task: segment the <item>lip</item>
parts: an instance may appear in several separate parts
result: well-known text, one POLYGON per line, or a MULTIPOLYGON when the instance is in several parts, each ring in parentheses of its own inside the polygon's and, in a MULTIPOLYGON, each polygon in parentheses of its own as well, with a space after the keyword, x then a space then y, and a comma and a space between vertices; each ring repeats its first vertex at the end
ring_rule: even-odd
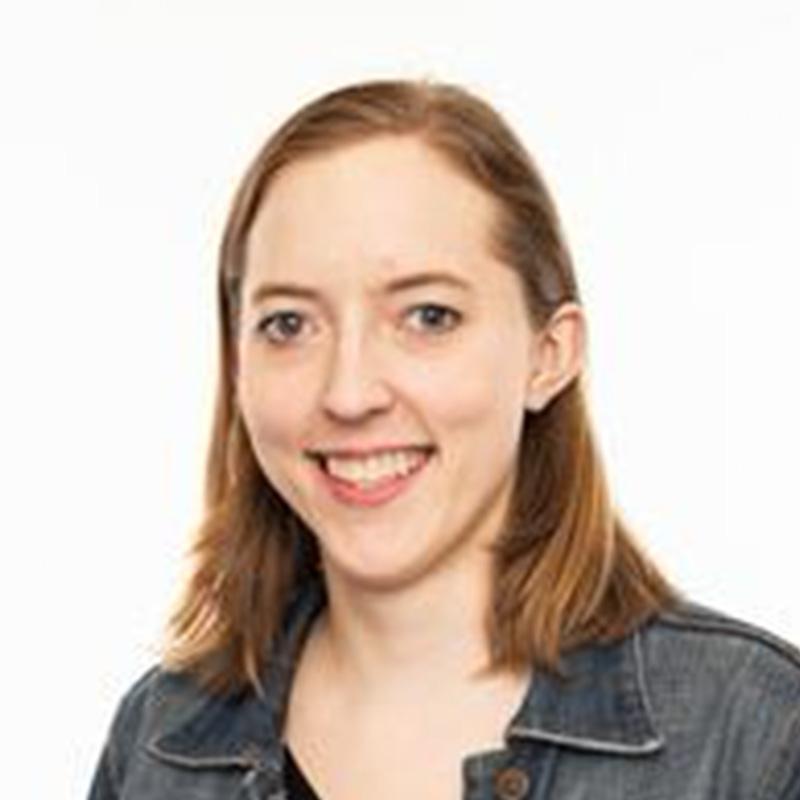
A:
POLYGON ((313 469, 324 490, 336 500, 350 506, 368 508, 384 505, 412 488, 418 478, 425 470, 433 457, 433 452, 432 448, 426 448, 427 452, 426 457, 416 468, 406 475, 390 477, 368 488, 363 488, 358 485, 338 478, 326 472, 322 464, 322 459, 318 457, 311 459, 314 463, 313 469))

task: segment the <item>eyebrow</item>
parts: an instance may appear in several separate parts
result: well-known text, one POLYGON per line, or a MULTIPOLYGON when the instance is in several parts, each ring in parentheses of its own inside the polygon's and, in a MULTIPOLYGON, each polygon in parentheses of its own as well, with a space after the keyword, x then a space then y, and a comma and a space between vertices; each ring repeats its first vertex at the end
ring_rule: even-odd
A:
MULTIPOLYGON (((464 291, 471 291, 472 285, 468 281, 452 273, 440 271, 429 271, 409 274, 388 281, 383 288, 383 294, 394 294, 416 288, 436 284, 449 286, 464 291)), ((250 297, 250 303, 254 305, 274 296, 290 296, 315 301, 323 299, 321 293, 312 288, 293 283, 285 282, 276 283, 264 282, 254 289, 250 297)))

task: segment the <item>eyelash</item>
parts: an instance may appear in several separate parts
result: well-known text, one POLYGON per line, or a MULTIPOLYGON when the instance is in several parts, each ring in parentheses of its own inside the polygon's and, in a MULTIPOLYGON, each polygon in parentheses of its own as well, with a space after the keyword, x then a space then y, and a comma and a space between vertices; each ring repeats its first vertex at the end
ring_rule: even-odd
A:
MULTIPOLYGON (((428 329, 435 337, 443 334, 460 324, 463 316, 460 312, 448 306, 435 303, 423 303, 410 307, 405 315, 422 310, 433 309, 450 318, 451 324, 444 328, 438 328, 428 329)), ((279 311, 271 314, 262 319, 257 325, 258 332, 266 335, 271 344, 278 346, 284 346, 291 342, 286 339, 271 339, 268 334, 269 327, 277 321, 292 318, 303 319, 304 315, 300 312, 294 311, 279 311)))

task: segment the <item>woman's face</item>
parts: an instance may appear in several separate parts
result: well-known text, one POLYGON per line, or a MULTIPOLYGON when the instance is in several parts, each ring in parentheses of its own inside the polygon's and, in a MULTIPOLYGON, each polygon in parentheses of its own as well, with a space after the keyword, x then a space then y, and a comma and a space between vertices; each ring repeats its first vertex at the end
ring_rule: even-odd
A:
POLYGON ((537 367, 537 351, 517 275, 488 255, 487 238, 494 205, 489 195, 451 169, 436 153, 414 138, 383 137, 294 163, 275 178, 253 224, 247 247, 240 336, 237 345, 237 398, 256 456, 267 478, 317 536, 327 577, 377 587, 404 586, 444 568, 474 568, 486 558, 480 546, 494 539, 508 507, 529 382, 537 367), (389 448, 389 456, 368 458, 365 452, 389 448))

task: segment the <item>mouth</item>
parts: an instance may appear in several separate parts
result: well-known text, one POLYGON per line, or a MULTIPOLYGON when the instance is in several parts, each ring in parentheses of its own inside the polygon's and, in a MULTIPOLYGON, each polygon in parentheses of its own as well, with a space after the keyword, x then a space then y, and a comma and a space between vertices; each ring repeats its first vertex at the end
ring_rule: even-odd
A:
POLYGON ((374 506, 383 504, 403 493, 414 483, 416 478, 427 466, 436 450, 432 445, 394 448, 365 456, 342 455, 338 453, 308 452, 307 456, 316 466, 316 472, 328 492, 337 500, 349 505, 364 506, 374 506))

